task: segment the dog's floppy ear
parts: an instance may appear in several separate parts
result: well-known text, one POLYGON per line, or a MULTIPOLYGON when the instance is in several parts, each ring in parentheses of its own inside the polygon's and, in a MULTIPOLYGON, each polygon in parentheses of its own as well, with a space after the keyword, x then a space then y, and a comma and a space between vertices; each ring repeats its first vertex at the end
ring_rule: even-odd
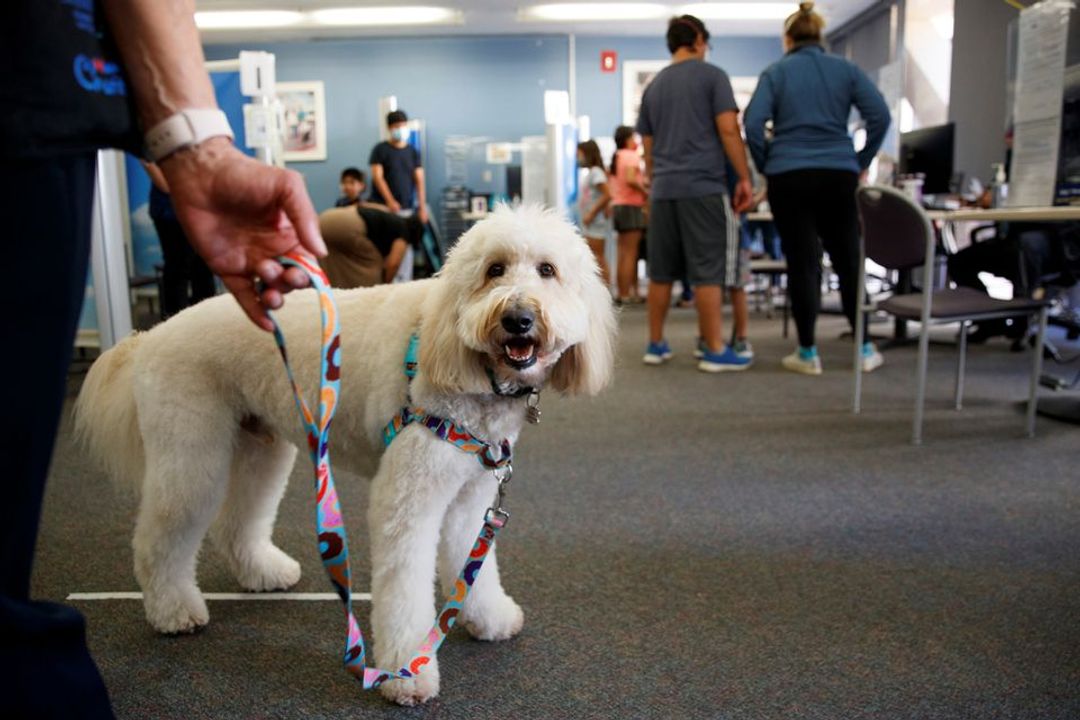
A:
POLYGON ((466 292, 461 286, 457 263, 447 263, 439 275, 440 281, 434 284, 434 288, 424 301, 419 344, 419 367, 436 391, 449 394, 473 391, 478 385, 485 387, 485 378, 482 373, 474 351, 463 342, 458 332, 460 317, 459 300, 466 292))
POLYGON ((610 293, 601 280, 595 262, 589 262, 592 269, 584 273, 582 292, 587 306, 588 326, 585 339, 566 350, 553 369, 550 382, 555 390, 574 394, 595 395, 608 385, 613 372, 616 319, 610 293))

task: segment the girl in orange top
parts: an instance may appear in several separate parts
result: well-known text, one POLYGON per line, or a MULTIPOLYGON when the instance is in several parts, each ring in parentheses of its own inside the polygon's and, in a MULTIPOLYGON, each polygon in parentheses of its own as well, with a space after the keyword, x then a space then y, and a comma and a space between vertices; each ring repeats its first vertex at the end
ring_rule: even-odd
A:
POLYGON ((641 303, 644 299, 638 294, 637 265, 640 245, 646 223, 644 208, 647 202, 648 192, 645 186, 637 140, 634 130, 627 126, 619 126, 614 133, 616 151, 612 159, 610 177, 614 227, 618 235, 616 279, 619 303, 641 303))

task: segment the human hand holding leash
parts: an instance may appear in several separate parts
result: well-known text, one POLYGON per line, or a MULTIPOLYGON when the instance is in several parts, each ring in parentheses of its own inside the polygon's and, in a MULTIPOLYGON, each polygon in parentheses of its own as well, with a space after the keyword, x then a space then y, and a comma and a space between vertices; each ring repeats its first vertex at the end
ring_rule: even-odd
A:
POLYGON ((281 307, 284 293, 309 285, 308 277, 299 268, 284 268, 276 258, 291 252, 325 257, 326 249, 319 231, 318 219, 299 173, 264 165, 238 151, 227 138, 213 138, 191 149, 175 153, 161 162, 160 167, 168 183, 175 209, 193 247, 234 296, 250 319, 263 330, 272 331, 273 326, 265 311, 281 307))

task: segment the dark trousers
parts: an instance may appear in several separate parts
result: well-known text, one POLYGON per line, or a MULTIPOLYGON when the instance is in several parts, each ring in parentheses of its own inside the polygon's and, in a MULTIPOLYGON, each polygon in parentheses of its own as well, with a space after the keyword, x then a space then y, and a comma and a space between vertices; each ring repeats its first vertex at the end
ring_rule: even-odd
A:
POLYGON ((66 390, 67 372, 86 286, 96 156, 85 154, 65 158, 31 161, 0 160, 0 226, 3 230, 8 273, 0 286, 0 336, 4 341, 5 402, 0 421, 5 463, 0 500, 0 715, 6 718, 112 718, 107 692, 86 646, 84 619, 76 610, 57 604, 29 600, 30 578, 45 483, 66 390))
POLYGON ((206 264, 195 252, 189 243, 181 225, 174 219, 166 219, 158 218, 153 221, 161 244, 163 257, 163 270, 161 306, 163 319, 167 319, 189 306, 216 294, 214 276, 206 264))
POLYGON ((822 251, 828 252, 833 269, 839 277, 842 306, 850 324, 854 329, 858 294, 859 232, 855 196, 859 176, 849 171, 820 169, 808 169, 768 176, 768 197, 788 269, 788 287, 792 314, 797 329, 799 345, 805 347, 815 346, 815 323, 820 310, 822 251))

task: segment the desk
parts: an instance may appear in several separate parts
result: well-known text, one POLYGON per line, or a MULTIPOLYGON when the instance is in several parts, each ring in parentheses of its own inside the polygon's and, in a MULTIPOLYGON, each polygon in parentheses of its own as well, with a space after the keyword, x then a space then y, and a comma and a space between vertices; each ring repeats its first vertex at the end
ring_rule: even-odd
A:
MULTIPOLYGON (((1058 206, 982 209, 976 208, 963 208, 956 210, 926 210, 928 217, 932 220, 947 222, 971 221, 978 222, 1054 222, 1080 220, 1080 205, 1074 206, 1058 206)), ((773 214, 767 211, 756 211, 744 214, 748 221, 773 221, 773 214)))
POLYGON ((928 210, 927 215, 932 220, 947 222, 971 221, 978 222, 1056 222, 1080 220, 1080 205, 1075 206, 1058 206, 986 209, 972 208, 964 208, 956 210, 928 210))
MULTIPOLYGON (((1031 222, 1035 223, 1080 221, 1080 206, 1060 206, 982 209, 970 208, 948 211, 927 211, 929 218, 943 223, 943 232, 955 245, 955 240, 952 236, 952 223, 968 221, 983 222, 1031 222)), ((1040 414, 1060 420, 1080 424, 1080 397, 1065 397, 1041 397, 1038 401, 1037 410, 1040 414)))
MULTIPOLYGON (((952 224, 959 222, 1053 222, 1080 221, 1080 204, 1070 206, 1051 206, 983 209, 979 208, 962 208, 954 210, 927 210, 926 213, 930 220, 942 223, 943 244, 949 252, 955 252, 957 247, 952 224)), ((772 213, 767 211, 755 211, 744 215, 748 221, 773 221, 772 213)), ((906 336, 905 322, 897 319, 894 337, 902 341, 906 336)), ((910 279, 906 282, 902 272, 899 289, 901 292, 910 290, 910 279)))

